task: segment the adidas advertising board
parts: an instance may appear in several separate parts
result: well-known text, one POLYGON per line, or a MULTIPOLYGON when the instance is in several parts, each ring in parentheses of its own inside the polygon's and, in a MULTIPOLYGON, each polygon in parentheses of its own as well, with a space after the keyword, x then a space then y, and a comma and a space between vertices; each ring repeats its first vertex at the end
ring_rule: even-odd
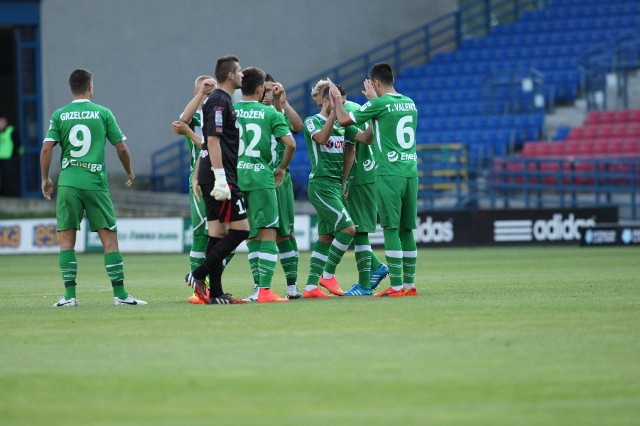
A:
POLYGON ((613 207, 601 208, 549 209, 534 209, 500 210, 492 211, 493 217, 489 225, 492 230, 491 241, 497 244, 516 244, 520 243, 531 244, 573 243, 581 241, 583 229, 606 223, 616 223, 618 219, 617 208, 613 207))
MULTIPOLYGON (((499 245, 574 244, 581 241, 582 229, 606 223, 618 223, 618 207, 600 208, 550 209, 522 209, 420 212, 416 220, 415 238, 418 246, 454 246, 499 245)), ((378 225, 375 233, 369 235, 372 246, 382 247, 384 241, 382 230, 378 225)))

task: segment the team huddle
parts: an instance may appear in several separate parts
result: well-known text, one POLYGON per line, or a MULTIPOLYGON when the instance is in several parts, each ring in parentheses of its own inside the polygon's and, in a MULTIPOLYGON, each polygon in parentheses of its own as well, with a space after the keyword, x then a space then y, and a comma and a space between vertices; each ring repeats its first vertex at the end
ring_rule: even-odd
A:
MULTIPOLYGON (((388 274, 391 287, 374 295, 378 297, 417 296, 415 273, 417 250, 413 234, 417 215, 417 163, 415 133, 418 113, 412 100, 394 91, 392 67, 383 63, 372 66, 363 89, 368 101, 362 106, 346 100, 345 90, 328 79, 319 80, 310 93, 321 111, 302 120, 287 101, 284 87, 257 67, 242 69, 236 56, 223 56, 216 61, 215 77, 201 76, 196 79, 193 97, 171 129, 184 137, 191 154, 190 205, 194 239, 189 256, 191 270, 184 279, 194 289, 189 301, 194 304, 230 304, 286 302, 292 299, 370 295, 388 274), (292 134, 303 131, 311 165, 307 194, 318 215, 318 239, 312 249, 307 280, 301 292, 298 288, 298 252, 294 229, 295 204, 289 166, 297 146, 292 134), (254 284, 252 293, 241 300, 223 291, 223 272, 239 244, 245 241, 248 249, 248 261, 254 284), (358 282, 344 292, 335 276, 336 268, 349 246, 354 245, 358 282), (386 266, 372 252, 368 234, 374 231, 378 220, 383 229, 386 266), (272 280, 278 261, 282 264, 287 284, 284 298, 272 290, 272 280), (239 88, 243 98, 233 104, 231 95, 239 88)), ((105 265, 113 286, 115 305, 147 304, 124 291, 124 272, 116 238, 115 216, 108 192, 104 167, 98 172, 76 165, 86 163, 104 164, 104 147, 106 138, 115 146, 131 185, 135 179, 124 137, 109 110, 89 101, 94 88, 90 72, 76 69, 69 79, 74 101, 53 114, 41 156, 42 192, 49 200, 54 189, 48 176, 52 146, 61 144, 61 165, 76 159, 74 166, 62 168, 58 184, 57 219, 61 245, 60 266, 66 294, 53 306, 77 306, 76 283, 75 234, 85 209, 91 230, 98 233, 104 246, 105 265), (60 120, 61 114, 77 111, 102 111, 93 120, 103 128, 86 127, 85 119, 60 120), (104 187, 96 188, 77 187, 72 176, 89 174, 104 187), (77 72, 89 74, 84 86, 71 82, 77 72), (98 203, 83 203, 90 198, 99 198, 98 203)), ((93 115, 75 113, 74 118, 93 115)))

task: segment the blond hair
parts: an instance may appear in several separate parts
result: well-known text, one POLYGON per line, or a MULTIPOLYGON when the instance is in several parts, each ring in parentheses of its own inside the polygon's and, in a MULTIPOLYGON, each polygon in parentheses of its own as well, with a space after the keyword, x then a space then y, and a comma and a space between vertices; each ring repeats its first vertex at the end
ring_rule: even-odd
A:
POLYGON ((206 75, 202 75, 198 77, 197 77, 195 81, 195 88, 197 89, 201 84, 204 80, 208 79, 213 78, 213 77, 206 75))
POLYGON ((314 85, 311 92, 311 96, 313 97, 317 95, 321 95, 325 87, 328 87, 329 83, 330 82, 326 79, 321 79, 314 85))

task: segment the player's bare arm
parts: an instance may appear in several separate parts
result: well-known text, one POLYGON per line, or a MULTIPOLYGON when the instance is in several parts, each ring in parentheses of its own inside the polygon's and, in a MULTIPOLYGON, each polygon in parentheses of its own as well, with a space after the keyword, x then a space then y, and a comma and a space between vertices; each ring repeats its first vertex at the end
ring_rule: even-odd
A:
POLYGON ((301 118, 295 110, 288 102, 286 97, 286 93, 281 83, 275 83, 273 91, 276 109, 279 111, 283 111, 289 120, 290 124, 290 128, 292 132, 298 133, 303 130, 303 123, 301 118))
POLYGON ((323 145, 327 143, 331 135, 336 117, 335 113, 335 109, 332 109, 327 118, 327 120, 320 131, 312 135, 312 139, 318 144, 323 145))
POLYGON ((195 134, 191 128, 187 124, 182 121, 174 121, 172 124, 172 131, 178 135, 187 136, 198 148, 202 149, 202 138, 195 134))
POLYGON ((346 126, 350 125, 355 124, 354 122, 344 108, 342 101, 342 97, 339 90, 333 82, 329 80, 329 93, 332 100, 332 109, 335 113, 336 118, 341 126, 346 126))
POLYGON ((41 176, 42 181, 41 184, 41 188, 44 198, 50 201, 53 193, 53 183, 49 176, 50 168, 53 152, 53 146, 56 144, 52 141, 45 141, 42 146, 40 158, 41 176))
POLYGON ((367 145, 371 145, 373 141, 373 137, 372 128, 374 126, 369 126, 363 131, 358 131, 358 132, 354 138, 356 142, 362 143, 367 145))
POLYGON ((198 183, 198 178, 197 178, 199 170, 200 161, 200 157, 199 155, 195 163, 194 168, 192 180, 192 189, 194 197, 197 203, 198 202, 199 202, 202 196, 202 192, 200 187, 198 183))
POLYGON ((124 141, 120 141, 113 146, 116 148, 118 157, 129 179, 125 183, 125 187, 130 188, 133 184, 136 177, 131 165, 131 160, 130 153, 128 147, 124 141))
POLYGON ((280 163, 276 168, 274 174, 276 186, 280 186, 284 178, 287 169, 292 159, 296 149, 296 144, 294 139, 290 134, 285 136, 280 139, 285 145, 285 150, 283 154, 283 157, 280 163))
POLYGON ((348 195, 348 191, 347 184, 349 176, 355 160, 356 147, 355 144, 348 143, 350 144, 345 144, 344 149, 343 176, 342 174, 342 190, 343 198, 347 199, 348 195))
POLYGON ((365 79, 363 85, 364 85, 364 89, 361 93, 368 99, 370 99, 378 97, 373 84, 370 79, 365 79))
POLYGON ((214 78, 209 78, 202 81, 199 88, 194 95, 194 96, 187 105, 184 110, 180 116, 180 121, 188 125, 198 109, 200 108, 202 104, 211 93, 217 86, 217 82, 214 78))

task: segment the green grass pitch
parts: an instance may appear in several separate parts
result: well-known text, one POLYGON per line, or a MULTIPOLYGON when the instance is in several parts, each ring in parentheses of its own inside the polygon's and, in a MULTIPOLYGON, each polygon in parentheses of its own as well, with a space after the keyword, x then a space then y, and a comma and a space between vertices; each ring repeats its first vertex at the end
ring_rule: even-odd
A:
MULTIPOLYGON (((127 290, 151 304, 141 307, 114 307, 101 255, 79 254, 78 308, 56 309, 50 307, 62 294, 56 255, 0 256, 0 425, 417 425, 440 424, 499 425, 637 424, 640 414, 640 248, 494 248, 428 249, 419 251, 417 278, 419 298, 341 298, 243 306, 190 306, 185 299, 191 294, 182 281, 188 265, 186 255, 124 255, 127 290)), ((245 254, 237 254, 225 275, 227 290, 242 298, 252 290, 245 254)), ((347 253, 337 272, 344 289, 357 279, 353 253, 347 253)), ((304 283, 308 269, 308 254, 301 255, 300 284, 304 283)), ((273 287, 284 293, 283 274, 279 265, 273 287)))

